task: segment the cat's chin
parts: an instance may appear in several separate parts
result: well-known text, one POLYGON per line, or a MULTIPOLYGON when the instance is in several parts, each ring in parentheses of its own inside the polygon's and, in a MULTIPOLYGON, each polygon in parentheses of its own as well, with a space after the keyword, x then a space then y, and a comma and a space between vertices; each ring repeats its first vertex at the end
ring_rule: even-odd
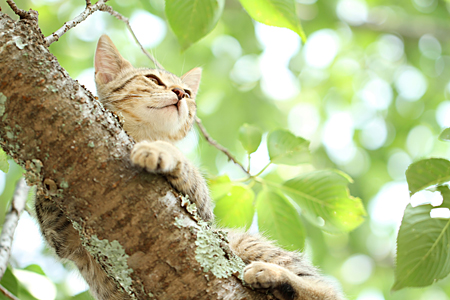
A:
POLYGON ((182 99, 183 100, 179 100, 176 104, 164 107, 164 113, 168 113, 171 115, 165 116, 163 117, 171 119, 173 118, 176 119, 176 122, 183 122, 184 119, 187 118, 188 114, 188 107, 186 101, 182 99))
POLYGON ((187 105, 182 105, 178 108, 173 105, 170 107, 165 107, 155 110, 154 108, 151 113, 140 116, 141 122, 135 122, 132 118, 128 122, 125 115, 124 128, 128 134, 134 138, 137 142, 145 140, 152 141, 161 140, 171 142, 175 142, 182 139, 188 132, 192 125, 193 119, 188 116, 187 105))

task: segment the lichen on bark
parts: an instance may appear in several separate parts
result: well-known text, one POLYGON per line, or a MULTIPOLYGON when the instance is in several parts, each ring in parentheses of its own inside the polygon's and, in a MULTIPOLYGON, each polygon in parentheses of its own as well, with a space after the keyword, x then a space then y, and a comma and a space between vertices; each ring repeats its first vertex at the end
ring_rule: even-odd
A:
POLYGON ((83 245, 86 249, 97 261, 102 262, 106 272, 117 281, 132 298, 135 298, 132 292, 132 280, 130 274, 134 271, 128 267, 127 261, 129 257, 120 243, 116 240, 111 241, 104 239, 100 239, 95 235, 88 237, 84 234, 81 225, 74 221, 72 221, 73 226, 79 233, 83 245))
POLYGON ((5 105, 7 98, 4 94, 0 92, 0 116, 3 116, 5 112, 5 105))
POLYGON ((188 196, 186 195, 181 197, 181 206, 186 208, 186 209, 198 223, 189 226, 183 219, 175 218, 175 225, 179 228, 184 227, 195 228, 196 236, 197 237, 195 243, 196 244, 195 257, 197 261, 201 266, 204 272, 208 272, 211 271, 217 278, 225 278, 236 274, 243 282, 243 271, 245 264, 240 257, 236 256, 227 245, 228 241, 226 232, 212 229, 209 223, 202 220, 198 215, 195 203, 191 203, 188 196))
POLYGON ((211 229, 207 223, 203 221, 198 221, 197 236, 195 243, 197 247, 195 253, 196 253, 195 257, 196 259, 202 267, 204 272, 211 271, 217 278, 225 278, 235 274, 243 281, 243 271, 245 264, 240 257, 237 256, 230 251, 227 254, 224 250, 226 240, 223 236, 224 232, 219 233, 211 229))

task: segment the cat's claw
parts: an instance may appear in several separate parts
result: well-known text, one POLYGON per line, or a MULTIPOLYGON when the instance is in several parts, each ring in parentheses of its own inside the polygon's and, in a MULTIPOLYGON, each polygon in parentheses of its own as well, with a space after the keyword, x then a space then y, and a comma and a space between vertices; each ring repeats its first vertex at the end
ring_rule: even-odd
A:
POLYGON ((159 141, 153 142, 143 141, 135 145, 131 153, 131 160, 133 164, 144 168, 146 171, 151 172, 168 174, 173 172, 176 169, 179 162, 179 159, 176 154, 173 153, 175 147, 168 143, 159 141))

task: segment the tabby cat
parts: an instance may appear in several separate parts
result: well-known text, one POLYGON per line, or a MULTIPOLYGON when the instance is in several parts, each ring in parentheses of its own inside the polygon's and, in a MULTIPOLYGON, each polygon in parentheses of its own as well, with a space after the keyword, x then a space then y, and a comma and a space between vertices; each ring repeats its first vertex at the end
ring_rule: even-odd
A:
MULTIPOLYGON (((162 69, 136 69, 122 57, 108 36, 104 35, 99 39, 95 55, 95 78, 99 99, 107 108, 121 114, 125 121, 123 125, 128 134, 138 142, 131 151, 131 159, 133 163, 149 172, 163 174, 178 191, 187 195, 197 205, 200 216, 205 220, 212 221, 214 217, 211 209, 209 192, 205 180, 200 173, 173 144, 184 138, 191 128, 195 118, 196 108, 195 100, 200 83, 201 69, 195 68, 179 78, 162 69)), ((260 236, 237 231, 230 231, 228 236, 230 247, 247 265, 244 271, 244 281, 252 287, 269 289, 278 300, 341 300, 340 296, 299 253, 285 251, 260 236)), ((117 289, 115 282, 105 274, 99 265, 82 246, 77 232, 59 209, 49 200, 39 196, 36 201, 36 211, 43 235, 60 258, 68 259, 74 262, 89 285, 92 293, 97 300, 118 299, 131 299, 128 295, 117 289)))

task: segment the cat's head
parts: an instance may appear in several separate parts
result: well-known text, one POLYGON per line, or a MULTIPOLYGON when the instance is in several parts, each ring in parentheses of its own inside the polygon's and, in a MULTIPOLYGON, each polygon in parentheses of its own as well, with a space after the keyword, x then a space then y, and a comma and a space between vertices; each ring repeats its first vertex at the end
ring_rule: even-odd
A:
POLYGON ((137 141, 148 140, 163 140, 171 142, 175 142, 185 137, 191 128, 195 118, 196 108, 195 98, 198 90, 201 76, 201 68, 195 68, 180 77, 161 69, 134 68, 127 60, 123 58, 108 36, 102 35, 99 39, 95 55, 95 80, 100 101, 109 109, 123 116, 123 125, 128 134, 137 141))

